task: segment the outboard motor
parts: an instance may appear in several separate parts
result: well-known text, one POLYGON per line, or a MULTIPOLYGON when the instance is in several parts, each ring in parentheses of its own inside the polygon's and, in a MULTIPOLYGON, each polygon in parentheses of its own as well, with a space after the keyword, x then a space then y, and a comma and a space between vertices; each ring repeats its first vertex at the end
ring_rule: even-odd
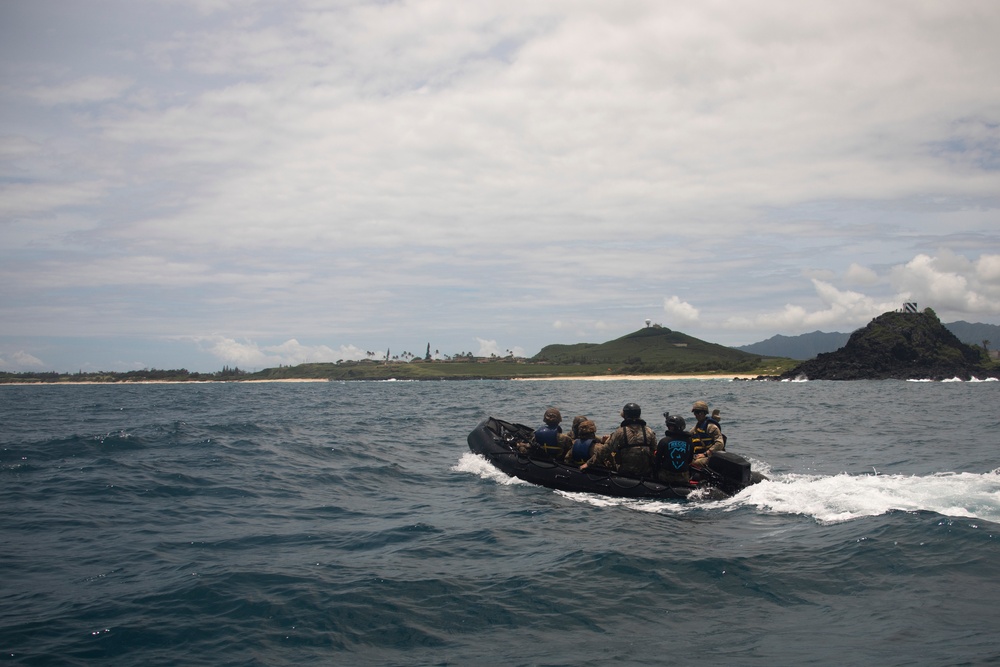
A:
POLYGON ((735 494, 752 483, 751 463, 741 456, 725 451, 719 451, 712 454, 708 462, 708 468, 720 476, 724 482, 723 487, 727 493, 735 494))

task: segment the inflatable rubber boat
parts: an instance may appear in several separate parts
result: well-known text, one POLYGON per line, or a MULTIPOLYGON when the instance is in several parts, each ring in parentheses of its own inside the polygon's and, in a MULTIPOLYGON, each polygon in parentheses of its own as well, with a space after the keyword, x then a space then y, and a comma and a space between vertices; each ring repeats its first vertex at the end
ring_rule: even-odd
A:
POLYGON ((685 486, 673 486, 650 479, 642 479, 608 469, 592 466, 584 470, 534 452, 532 447, 534 428, 489 417, 479 424, 468 436, 468 443, 471 451, 484 457, 493 465, 506 474, 537 485, 569 492, 582 492, 629 498, 686 499, 696 490, 698 498, 720 499, 733 496, 748 486, 764 479, 762 475, 752 472, 750 463, 743 457, 726 451, 716 453, 710 458, 708 469, 694 473, 697 478, 685 486))

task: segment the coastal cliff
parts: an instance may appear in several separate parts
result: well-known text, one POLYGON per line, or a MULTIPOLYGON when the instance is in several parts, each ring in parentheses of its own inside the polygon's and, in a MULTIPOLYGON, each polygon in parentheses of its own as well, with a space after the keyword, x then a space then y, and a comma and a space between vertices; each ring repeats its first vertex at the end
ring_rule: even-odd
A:
POLYGON ((865 327, 854 332, 844 347, 834 352, 822 354, 781 375, 780 379, 807 378, 811 380, 910 379, 924 379, 939 380, 957 378, 965 380, 997 375, 982 350, 963 343, 942 324, 932 309, 926 309, 922 312, 890 312, 877 317, 865 327))

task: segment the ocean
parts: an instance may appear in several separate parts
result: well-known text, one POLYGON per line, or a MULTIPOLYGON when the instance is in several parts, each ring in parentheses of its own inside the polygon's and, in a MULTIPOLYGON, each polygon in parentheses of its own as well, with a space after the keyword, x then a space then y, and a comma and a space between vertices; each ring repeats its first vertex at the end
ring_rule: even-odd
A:
POLYGON ((835 665, 1000 665, 1000 383, 656 381, 503 381, 0 386, 0 660, 22 665, 835 665), (559 406, 566 421, 586 413, 604 434, 616 427, 623 403, 638 402, 652 429, 662 435, 664 410, 685 415, 698 398, 721 410, 729 450, 743 454, 771 479, 725 501, 635 501, 557 492, 508 478, 468 451, 467 434, 487 415, 537 426, 547 406, 559 406))

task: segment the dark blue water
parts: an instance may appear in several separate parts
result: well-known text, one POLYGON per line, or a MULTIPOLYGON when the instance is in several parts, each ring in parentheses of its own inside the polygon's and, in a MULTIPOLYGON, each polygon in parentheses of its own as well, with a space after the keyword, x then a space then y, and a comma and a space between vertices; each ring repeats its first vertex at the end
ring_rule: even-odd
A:
POLYGON ((880 664, 974 665, 1000 662, 1000 383, 752 383, 715 381, 483 382, 252 384, 0 387, 0 659, 26 665, 290 665, 337 664, 416 665, 880 664), (625 401, 638 401, 658 434, 665 408, 685 415, 696 398, 721 408, 730 450, 745 454, 773 479, 728 501, 676 503, 620 500, 560 493, 508 479, 468 452, 465 436, 487 414, 535 425, 547 405, 556 404, 567 418, 586 412, 608 433, 625 401))

